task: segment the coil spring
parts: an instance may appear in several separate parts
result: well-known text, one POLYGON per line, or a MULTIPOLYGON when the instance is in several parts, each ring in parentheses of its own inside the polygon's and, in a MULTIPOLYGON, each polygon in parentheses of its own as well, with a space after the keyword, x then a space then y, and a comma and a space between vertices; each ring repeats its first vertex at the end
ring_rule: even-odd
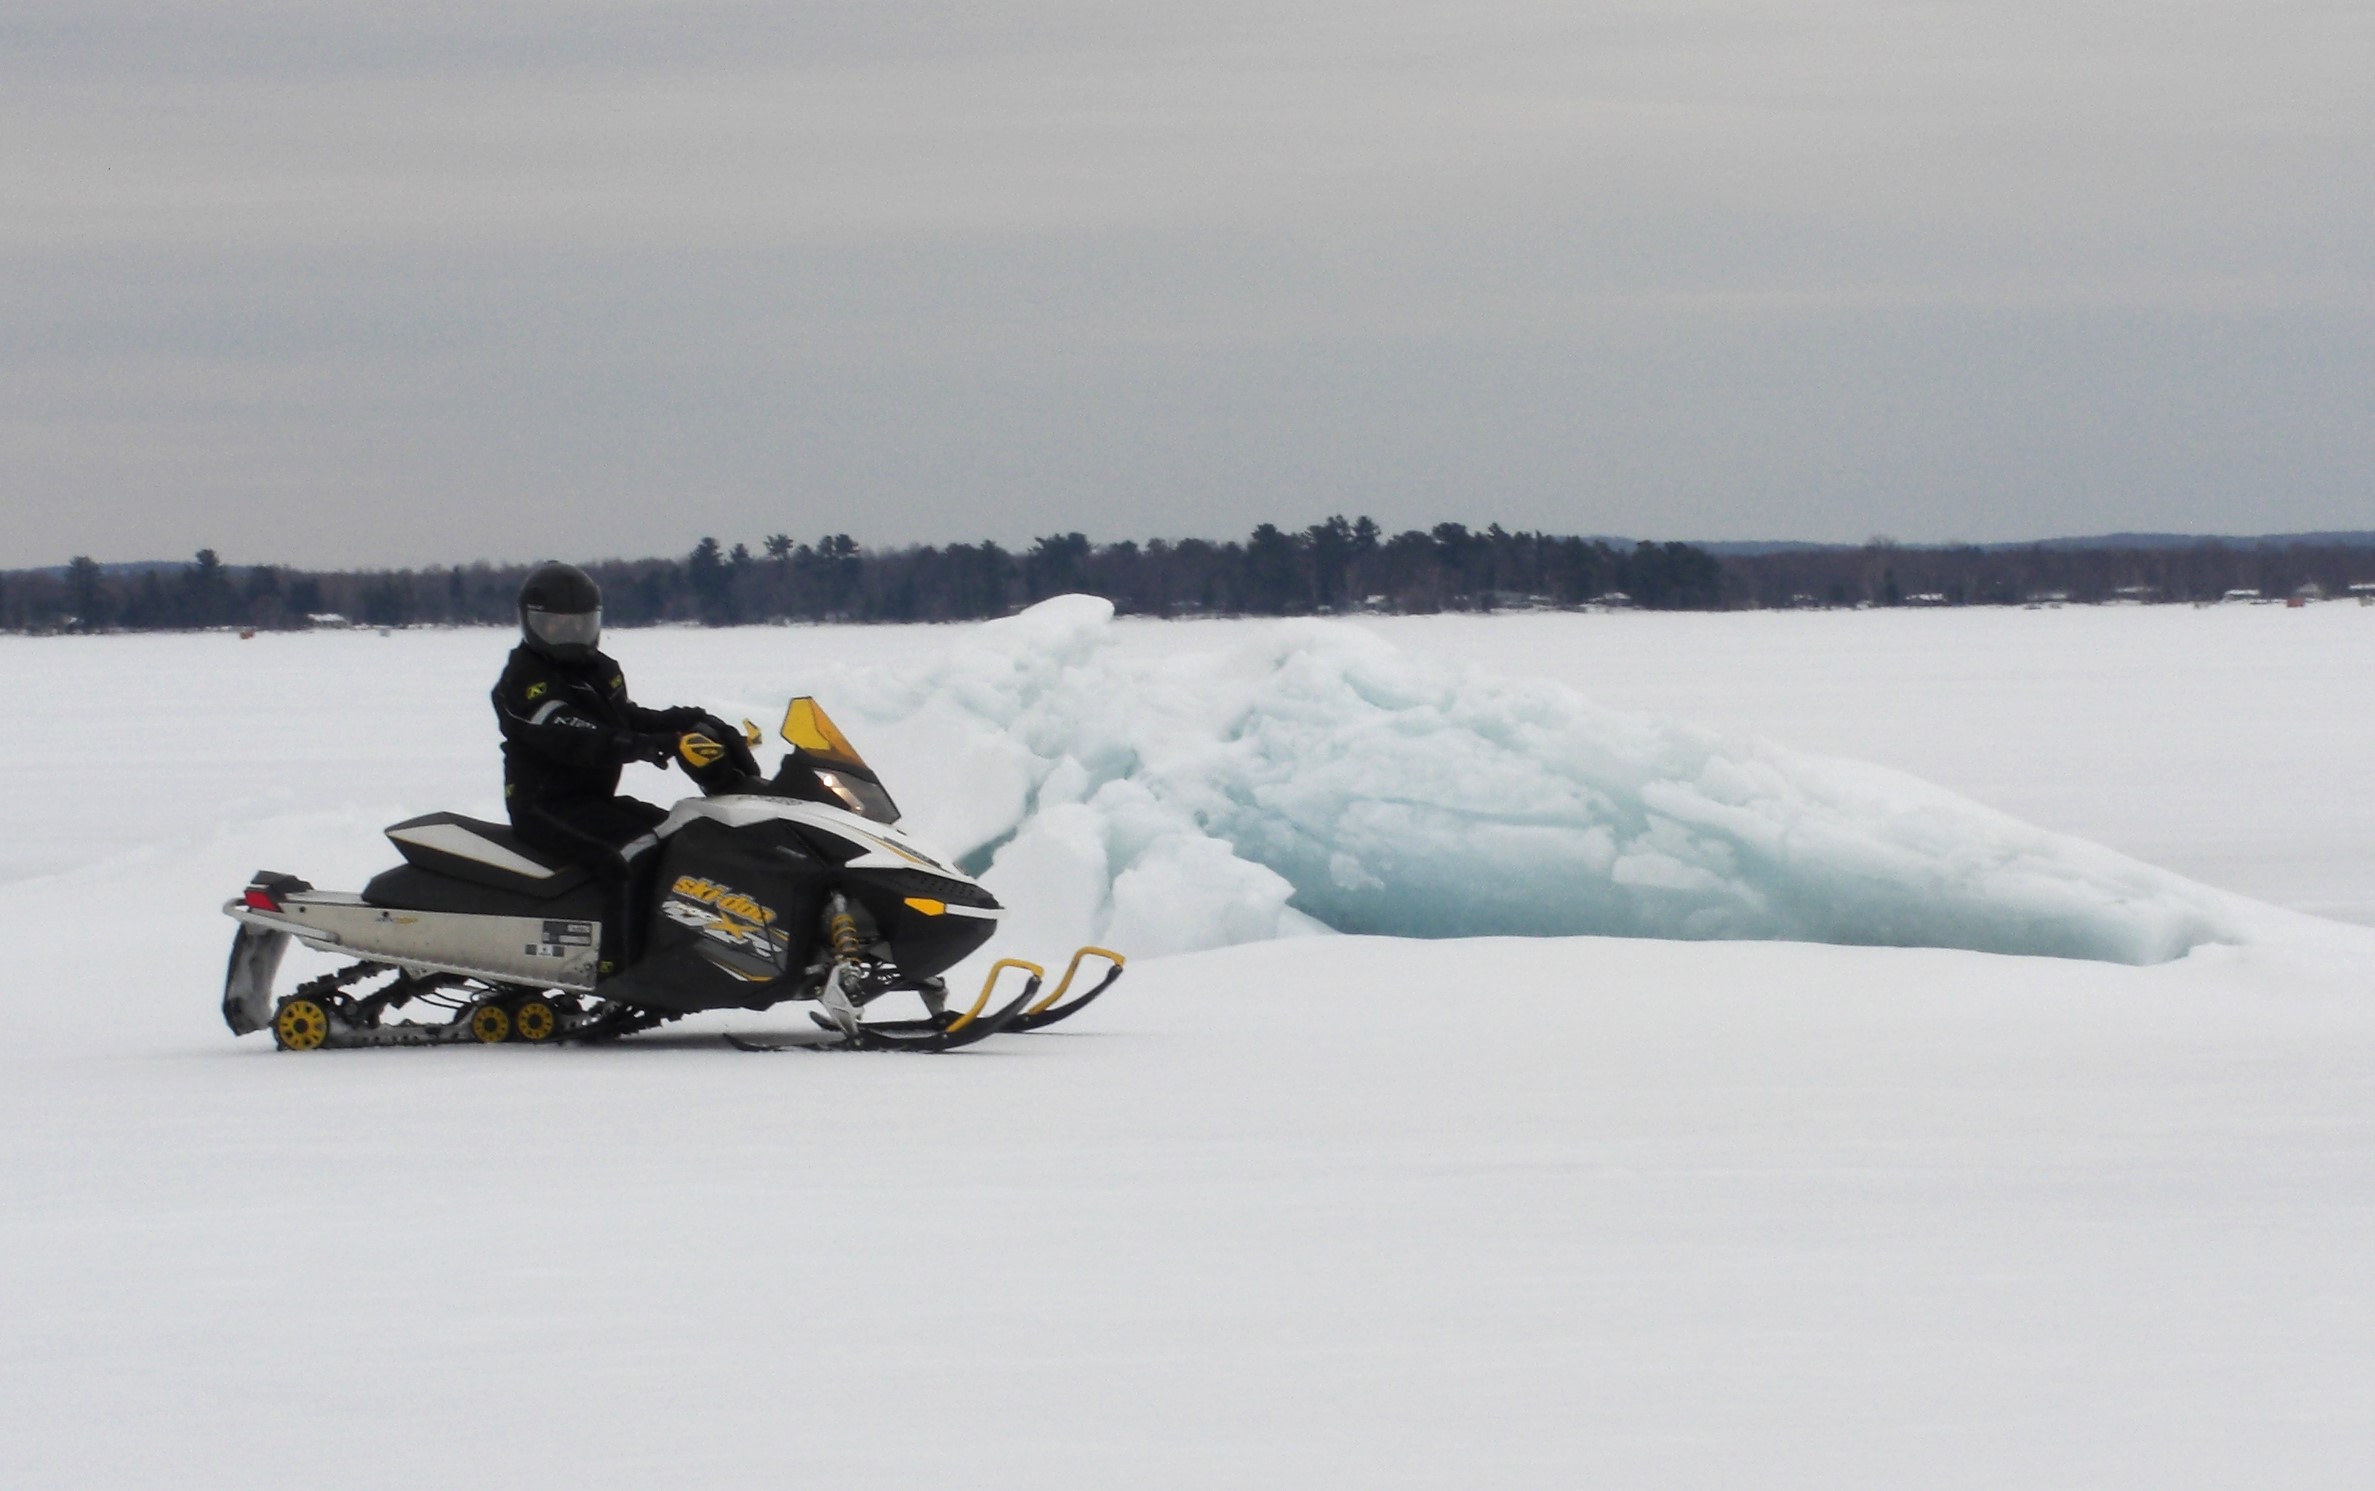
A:
POLYGON ((828 931, 837 959, 844 962, 856 962, 859 956, 861 944, 859 934, 853 917, 845 911, 837 911, 828 922, 828 931))

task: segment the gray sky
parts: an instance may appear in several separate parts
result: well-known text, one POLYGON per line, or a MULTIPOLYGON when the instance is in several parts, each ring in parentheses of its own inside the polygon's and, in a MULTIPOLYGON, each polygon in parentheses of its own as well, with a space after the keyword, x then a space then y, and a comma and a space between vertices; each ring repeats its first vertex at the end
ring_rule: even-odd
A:
POLYGON ((1980 540, 2128 528, 2239 532, 2375 524, 2375 6, 2261 0, 1699 3, 802 3, 340 5, 334 0, 10 0, 0 36, 0 565, 181 555, 209 543, 237 562, 382 563, 680 552, 695 539, 850 531, 864 541, 1238 535, 1255 522, 1368 511, 1391 528, 1448 519, 1659 537, 1980 540))

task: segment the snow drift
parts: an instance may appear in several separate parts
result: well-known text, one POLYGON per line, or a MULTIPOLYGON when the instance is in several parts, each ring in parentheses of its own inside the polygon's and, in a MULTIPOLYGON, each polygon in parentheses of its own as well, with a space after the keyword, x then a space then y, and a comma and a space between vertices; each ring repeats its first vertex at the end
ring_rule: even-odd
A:
POLYGON ((1814 757, 1599 707, 1559 685, 1512 681, 1408 656, 1361 629, 1322 622, 1268 630, 1236 647, 1152 657, 1114 647, 1110 605, 1073 595, 964 633, 929 667, 852 673, 846 701, 919 829, 963 856, 1011 906, 1020 946, 1102 939, 1150 955, 1326 930, 1432 937, 1581 934, 1946 947, 2145 963, 2173 959, 2202 942, 2238 939, 2233 903, 2219 893, 2087 842, 2046 832, 1896 771, 1814 757))

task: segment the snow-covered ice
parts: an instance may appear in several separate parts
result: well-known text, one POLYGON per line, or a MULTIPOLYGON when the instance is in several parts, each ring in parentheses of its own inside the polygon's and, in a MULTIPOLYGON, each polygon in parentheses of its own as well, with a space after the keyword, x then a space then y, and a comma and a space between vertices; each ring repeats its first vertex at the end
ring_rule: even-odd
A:
POLYGON ((1089 929, 1144 952, 1117 993, 1069 1027, 940 1059, 743 1056, 721 1047, 716 1016, 605 1049, 404 1051, 288 1057, 220 1028, 221 899, 259 865, 350 885, 386 862, 378 826, 432 806, 497 813, 488 687, 505 641, 490 632, 0 640, 8 832, 0 848, 10 1042, 0 1057, 0 1484, 234 1486, 1873 1486, 2356 1484, 2375 1457, 2375 1082, 2375 933, 2286 911, 2362 904, 2342 840, 2362 808, 2302 784, 2375 768, 2358 682, 2375 612, 1435 618, 1356 623, 1113 623, 1075 603, 994 627, 617 633, 639 693, 767 716, 796 687, 825 697, 933 842, 970 851, 1025 909, 1002 949, 1042 956, 1089 929), (2176 687, 2244 758, 2197 776, 2152 701, 2176 687), (2069 836, 2150 848, 2137 831, 2208 812, 2181 877, 2069 836), (1490 841, 1522 850, 1499 898, 1427 879, 1490 841), (2255 772, 2240 718, 2302 724, 2341 758, 2291 766, 2278 728, 2255 772), (1627 854, 1665 855, 1664 877, 1618 878, 1627 854), (1702 938, 1453 934, 1586 929, 1702 938), (2298 843, 2324 874, 2271 875, 2298 843))
POLYGON ((2375 925, 2375 730, 2359 700, 2375 675, 2375 608, 2307 606, 1989 608, 1852 612, 1607 614, 1585 627, 1557 614, 1366 619, 1362 624, 1407 650, 1571 685, 1600 703, 1688 721, 1730 734, 1771 737, 1800 750, 1890 765, 2055 830, 2096 841, 2180 874, 2319 915, 2375 925))
POLYGON ((957 851, 987 851, 989 882, 1017 909, 1018 921, 1062 940, 1107 939, 1164 953, 1224 945, 1308 927, 1423 937, 1588 934, 1922 945, 2152 962, 2243 933, 2235 909, 2214 893, 2080 841, 2046 833, 1904 775, 1597 707, 1559 683, 1512 681, 1411 656, 1369 632, 1328 624, 1276 627, 1199 657, 1139 657, 1121 645, 1105 602, 1072 596, 976 629, 929 670, 866 681, 852 691, 877 736, 924 741, 975 766, 943 793, 925 769, 922 822, 947 824, 957 851))

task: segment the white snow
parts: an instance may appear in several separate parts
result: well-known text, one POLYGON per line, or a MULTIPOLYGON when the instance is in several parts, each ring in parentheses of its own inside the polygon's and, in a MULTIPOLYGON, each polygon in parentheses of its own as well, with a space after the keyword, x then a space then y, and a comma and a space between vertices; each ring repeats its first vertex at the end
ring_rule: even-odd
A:
POLYGON ((2371 613, 2355 607, 1851 616, 1437 618, 1338 624, 1116 624, 1073 605, 995 628, 618 633, 639 693, 769 716, 793 689, 817 691, 886 774, 926 842, 982 847, 1029 914, 999 950, 1044 957, 1087 928, 1131 950, 1237 943, 1134 963, 1119 990, 1072 1026, 944 1058, 741 1056, 715 1036, 799 1017, 709 1017, 613 1047, 280 1055, 218 1023, 224 897, 259 866, 346 887, 386 863, 379 826, 434 806, 497 814, 489 686, 505 641, 492 632, 0 640, 6 1043, 0 1070, 0 1486, 949 1486, 2356 1486, 2374 1457, 2375 933, 2241 899, 2359 907, 2364 866, 2340 850, 2375 764, 2361 699, 2371 613), (1728 939, 1317 936, 1285 905, 1338 918, 1441 916, 1435 935, 1584 898, 1602 930, 1654 931, 1680 908, 1735 918, 1676 930, 2024 944, 2086 958, 1728 939), (1436 910, 1414 845, 1471 862, 1486 831, 1527 850, 1501 897, 1436 910), (2181 878, 2075 840, 2201 820, 2181 878), (1407 842, 1363 814, 1374 783, 1394 784, 1407 842), (1667 854, 1672 887, 1614 875, 1625 854, 1667 854), (1975 794, 1976 802, 1838 756, 1865 756, 1975 794), (2334 758, 2294 758, 2292 720, 2334 758), (2172 691, 2200 729, 2171 742, 2172 691), (1577 851, 1601 825, 1615 858, 1577 851))
POLYGON ((1029 924, 1061 940, 1116 939, 1170 953, 1257 939, 1306 925, 1417 937, 1590 934, 1924 945, 2151 962, 2242 935, 2239 912, 2218 895, 2082 842, 2046 833, 1902 775, 1599 708, 1557 683, 1517 682, 1418 659, 1365 631, 1319 624, 1271 628, 1200 657, 1138 655, 1121 645, 1105 602, 1071 596, 976 630, 921 676, 905 669, 853 691, 874 735, 895 740, 920 716, 935 744, 955 744, 995 782, 979 799, 945 805, 924 769, 923 817, 962 828, 957 853, 999 843, 988 880, 1029 924))
POLYGON ((2195 879, 2321 915, 2375 925, 2375 724, 2361 701, 2375 682, 2375 609, 2327 603, 2303 608, 2126 606, 1925 611, 1692 614, 1612 613, 1584 627, 1561 615, 1368 619, 1362 624, 1406 649, 1569 684, 1598 702, 1905 770, 2032 822, 2098 842, 2195 879))

